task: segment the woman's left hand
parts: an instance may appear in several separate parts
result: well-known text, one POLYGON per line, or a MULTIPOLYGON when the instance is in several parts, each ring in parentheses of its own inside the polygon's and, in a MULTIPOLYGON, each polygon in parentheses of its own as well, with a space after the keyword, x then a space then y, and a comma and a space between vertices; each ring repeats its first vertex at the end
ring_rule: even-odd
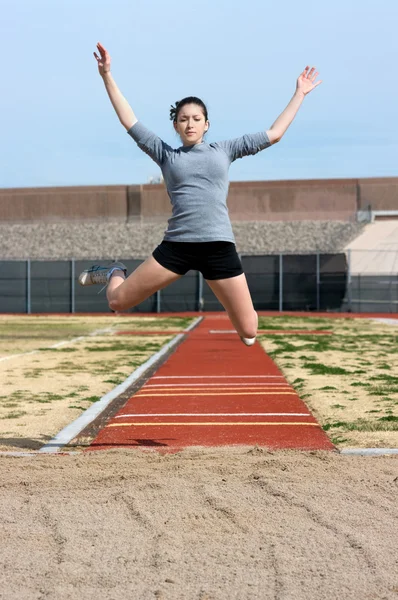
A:
POLYGON ((296 91, 300 92, 304 95, 308 94, 311 91, 316 87, 322 83, 322 79, 316 83, 314 83, 317 76, 318 76, 318 72, 315 72, 315 67, 310 68, 308 65, 301 74, 297 80, 297 84, 296 91))

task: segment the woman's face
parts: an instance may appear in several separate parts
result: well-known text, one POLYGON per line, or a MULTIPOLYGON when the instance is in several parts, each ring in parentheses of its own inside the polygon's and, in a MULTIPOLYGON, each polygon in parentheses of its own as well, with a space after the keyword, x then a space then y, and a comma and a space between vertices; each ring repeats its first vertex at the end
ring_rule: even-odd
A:
POLYGON ((206 121, 201 107, 194 103, 190 104, 187 104, 182 107, 179 112, 177 122, 174 122, 175 129, 180 136, 184 146, 193 145, 197 144, 201 142, 204 134, 208 129, 209 125, 209 121, 206 121))

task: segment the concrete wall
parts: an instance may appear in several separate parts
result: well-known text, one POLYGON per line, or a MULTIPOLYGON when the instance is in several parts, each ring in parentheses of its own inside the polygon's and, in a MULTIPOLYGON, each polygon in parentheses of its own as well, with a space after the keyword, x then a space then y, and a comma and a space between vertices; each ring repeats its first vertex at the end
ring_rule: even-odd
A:
POLYGON ((65 187, 0 189, 0 221, 15 222, 23 222, 42 221, 53 222, 63 220, 77 221, 99 219, 126 219, 128 204, 126 186, 120 185, 116 186, 87 186, 65 187))
MULTIPOLYGON (((354 220, 357 208, 357 185, 355 180, 306 180, 302 181, 274 181, 230 182, 228 198, 228 207, 231 220, 236 221, 275 221, 298 220, 354 220)), ((171 206, 169 197, 163 184, 142 185, 141 198, 141 217, 143 221, 150 222, 163 221, 171 215, 171 206)))
POLYGON ((368 179, 358 179, 359 189, 358 208, 365 208, 370 204, 373 210, 398 210, 398 178, 370 178, 368 179))
POLYGON ((245 220, 273 220, 277 221, 298 220, 347 220, 355 218, 356 208, 357 188, 355 180, 303 180, 299 181, 243 182, 232 182, 230 187, 228 203, 231 219, 236 221, 245 220))
MULTIPOLYGON (((367 179, 348 179, 230 182, 228 201, 229 212, 232 221, 252 221, 333 220, 355 220, 357 210, 371 205, 373 210, 398 210, 398 178, 371 178, 367 179)), ((170 201, 164 184, 148 184, 144 185, 83 186, 69 187, 0 189, 0 222, 51 222, 65 220, 121 220, 150 222, 163 221, 171 215, 170 201)))

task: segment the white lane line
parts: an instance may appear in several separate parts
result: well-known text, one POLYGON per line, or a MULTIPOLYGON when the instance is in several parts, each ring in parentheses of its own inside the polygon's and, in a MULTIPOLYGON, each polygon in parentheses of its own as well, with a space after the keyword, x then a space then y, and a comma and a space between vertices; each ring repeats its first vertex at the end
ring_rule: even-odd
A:
MULTIPOLYGON (((60 347, 67 344, 72 344, 92 336, 100 335, 104 333, 108 333, 112 331, 115 327, 110 327, 112 328, 100 329, 95 331, 85 336, 81 336, 74 338, 70 340, 66 340, 62 341, 50 346, 49 346, 44 349, 51 349, 60 347)), ((0 362, 14 358, 33 354, 38 353, 44 351, 41 349, 37 349, 29 352, 11 355, 4 357, 0 358, 0 362)))
POLYGON ((185 376, 153 376, 150 380, 159 379, 205 379, 209 378, 212 379, 216 379, 223 378, 221 379, 242 378, 273 378, 284 379, 284 376, 270 375, 187 375, 185 376))
MULTIPOLYGON (((231 334, 237 334, 236 330, 209 330, 210 335, 211 334, 224 334, 222 333, 231 334)), ((292 330, 287 329, 283 329, 283 327, 282 326, 280 330, 274 330, 279 333, 281 331, 283 331, 283 333, 290 333, 291 331, 292 330)), ((312 333, 310 332, 314 330, 300 330, 303 334, 308 333, 312 333)), ((266 331, 270 334, 271 334, 275 331, 273 330, 265 330, 266 331)), ((261 334, 264 330, 259 330, 258 334, 262 335, 261 334)), ((396 325, 397 323, 398 325, 398 319, 397 321, 396 325)), ((292 331, 297 331, 298 330, 294 330, 292 331)))
POLYGON ((229 392, 233 395, 245 395, 246 393, 249 395, 257 395, 262 392, 272 392, 276 393, 288 391, 295 391, 293 387, 288 384, 280 386, 269 384, 258 387, 247 386, 238 388, 226 385, 215 388, 198 388, 194 387, 162 388, 148 389, 143 386, 140 390, 140 395, 153 396, 158 396, 163 394, 164 396, 177 395, 216 395, 222 392, 229 392), (168 392, 175 392, 171 394, 168 392))
POLYGON ((236 330, 209 330, 209 333, 212 334, 226 333, 230 334, 234 334, 238 335, 236 330))
MULTIPOLYGON (((354 455, 360 455, 372 457, 374 456, 391 455, 398 455, 398 448, 347 448, 339 451, 339 455, 345 456, 354 455)), ((22 452, 4 451, 0 451, 0 456, 35 458, 41 451, 22 452)), ((62 451, 62 452, 47 455, 52 456, 58 456, 77 454, 83 454, 83 451, 62 451)), ((314 451, 311 450, 307 451, 299 451, 302 452, 312 453, 314 451)))
POLYGON ((148 426, 152 427, 168 426, 166 427, 175 426, 217 426, 221 427, 232 426, 309 426, 320 427, 319 423, 309 422, 266 422, 262 421, 256 422, 237 422, 239 421, 229 422, 222 421, 214 422, 158 422, 153 421, 149 422, 134 422, 112 423, 105 426, 106 428, 117 427, 144 427, 148 426))
POLYGON ((188 326, 188 327, 183 330, 184 332, 188 332, 192 329, 203 320, 204 317, 202 316, 197 318, 188 326))
POLYGON ((390 318, 372 318, 370 319, 379 322, 384 323, 395 326, 398 326, 398 319, 390 318))
POLYGON ((34 354, 40 352, 40 350, 36 350, 32 351, 24 353, 11 355, 4 357, 0 358, 0 362, 14 358, 21 357, 19 356, 24 356, 34 354))
MULTIPOLYGON (((30 457, 28 458, 36 457, 39 453, 39 451, 26 452, 10 451, 0 451, 0 455, 2 456, 23 457, 30 457)), ((58 456, 73 454, 81 454, 81 452, 77 451, 68 451, 70 452, 66 452, 58 453, 58 456)))
MULTIPOLYGON (((38 451, 40 453, 58 453, 61 448, 73 439, 90 423, 118 396, 122 393, 139 378, 156 362, 184 337, 183 333, 177 335, 160 350, 139 367, 121 384, 116 387, 92 405, 75 420, 63 429, 51 440, 38 451)), ((193 327, 204 318, 199 316, 192 324, 193 327)))
POLYGON ((210 396, 213 398, 219 396, 240 396, 238 395, 247 396, 252 396, 257 395, 262 396, 269 395, 273 396, 290 395, 295 395, 297 398, 297 393, 289 388, 289 391, 285 389, 282 392, 276 389, 262 390, 259 392, 249 392, 245 391, 241 392, 237 392, 229 390, 228 392, 221 392, 217 390, 212 392, 199 393, 197 390, 182 393, 176 393, 168 394, 163 391, 160 393, 140 393, 135 395, 134 398, 148 398, 161 397, 166 398, 167 396, 172 397, 179 397, 206 396, 210 396))
POLYGON ((234 413, 154 413, 138 414, 138 413, 118 415, 113 418, 141 417, 163 417, 188 416, 192 417, 199 416, 255 416, 310 416, 310 413, 273 413, 269 412, 265 413, 241 413, 238 412, 234 413))
POLYGON ((398 448, 345 448, 340 451, 340 454, 347 455, 375 456, 390 454, 398 454, 398 448))

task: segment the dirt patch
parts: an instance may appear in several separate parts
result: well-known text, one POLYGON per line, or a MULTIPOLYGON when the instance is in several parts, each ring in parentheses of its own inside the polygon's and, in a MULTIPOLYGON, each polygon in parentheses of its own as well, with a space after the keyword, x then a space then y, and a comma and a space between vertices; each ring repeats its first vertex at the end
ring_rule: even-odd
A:
POLYGON ((66 348, 19 357, 18 362, 0 363, 0 377, 3 393, 0 399, 0 450, 10 450, 14 447, 33 449, 40 447, 68 424, 75 419, 94 402, 125 380, 138 367, 170 340, 173 336, 148 336, 121 341, 113 336, 99 336, 75 343, 68 348, 71 352, 65 352, 66 348))
POLYGON ((293 334, 260 336, 260 341, 266 351, 275 361, 287 379, 293 386, 338 447, 398 447, 398 330, 387 324, 365 319, 331 319, 282 317, 272 321, 274 326, 283 320, 287 331, 297 326, 306 329, 327 327, 333 331, 333 336, 297 336, 293 334))
POLYGON ((91 335, 97 331, 106 330, 114 331, 123 329, 140 330, 148 331, 153 330, 162 331, 184 329, 192 322, 194 318, 176 317, 140 317, 120 316, 116 315, 87 317, 76 316, 0 315, 0 358, 12 354, 23 353, 44 347, 48 347, 62 340, 69 340, 81 336, 91 335))
POLYGON ((154 318, 62 317, 1 317, 0 322, 0 353, 4 359, 0 363, 0 450, 36 450, 42 446, 64 427, 75 419, 93 403, 121 383, 151 356, 172 339, 173 335, 120 336, 114 335, 122 326, 147 331, 154 329, 173 330, 186 327, 192 319, 169 318, 159 319, 154 318), (22 351, 20 356, 12 356, 22 351))

